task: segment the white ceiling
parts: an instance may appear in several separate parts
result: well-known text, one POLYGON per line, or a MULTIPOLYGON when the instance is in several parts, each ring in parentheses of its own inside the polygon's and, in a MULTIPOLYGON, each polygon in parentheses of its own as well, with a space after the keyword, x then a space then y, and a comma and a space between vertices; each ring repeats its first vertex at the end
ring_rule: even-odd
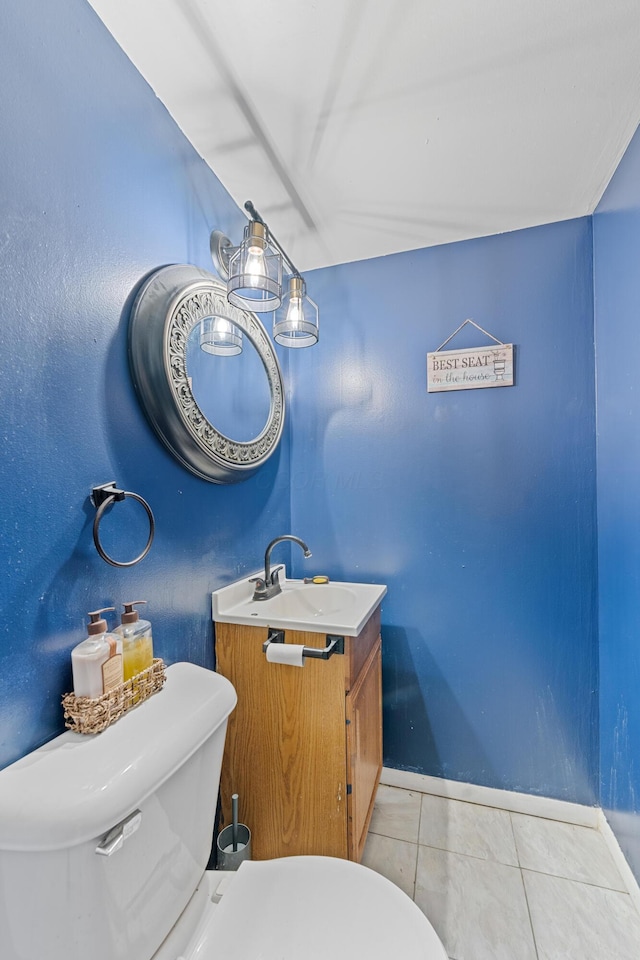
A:
POLYGON ((640 120, 640 0, 89 0, 97 13, 238 204, 250 198, 301 270, 517 229, 592 213, 640 120))

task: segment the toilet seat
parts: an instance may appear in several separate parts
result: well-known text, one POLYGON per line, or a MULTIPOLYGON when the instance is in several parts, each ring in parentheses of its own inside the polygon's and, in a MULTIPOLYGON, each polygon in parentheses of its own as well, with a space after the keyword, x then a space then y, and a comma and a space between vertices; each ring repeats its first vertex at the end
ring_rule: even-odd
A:
MULTIPOLYGON (((212 908, 211 897, 207 896, 208 916, 202 918, 188 944, 179 952, 166 950, 167 942, 157 953, 155 960, 227 960, 351 960, 358 955, 371 960, 386 960, 393 955, 407 960, 447 960, 446 952, 430 923, 411 899, 392 883, 370 869, 349 861, 326 857, 305 856, 263 861, 245 861, 234 875, 217 905, 212 908)), ((210 874, 212 892, 216 887, 215 874, 210 874)))

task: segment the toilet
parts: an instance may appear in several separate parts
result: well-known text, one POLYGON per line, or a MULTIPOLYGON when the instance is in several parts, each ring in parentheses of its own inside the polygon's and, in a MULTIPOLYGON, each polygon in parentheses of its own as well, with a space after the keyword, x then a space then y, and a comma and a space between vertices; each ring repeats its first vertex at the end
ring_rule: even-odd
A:
POLYGON ((245 862, 233 873, 206 870, 212 839, 227 719, 237 700, 233 687, 224 677, 187 662, 168 666, 166 687, 97 736, 66 732, 0 772, 0 957, 4 960, 204 960, 385 960, 395 955, 406 960, 446 960, 446 952, 427 918, 397 886, 365 867, 342 859, 308 856, 245 862))

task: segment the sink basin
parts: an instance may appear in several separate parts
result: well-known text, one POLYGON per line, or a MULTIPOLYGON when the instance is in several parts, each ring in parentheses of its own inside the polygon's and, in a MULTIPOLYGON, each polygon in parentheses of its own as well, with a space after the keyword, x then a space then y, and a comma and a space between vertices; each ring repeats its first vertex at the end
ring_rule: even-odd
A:
POLYGON ((324 617, 352 613, 357 602, 357 596, 353 589, 346 586, 332 584, 312 585, 301 583, 294 585, 290 582, 283 585, 283 592, 270 600, 259 602, 268 604, 268 615, 282 618, 307 621, 324 617))
MULTIPOLYGON (((281 574, 282 592, 269 600, 253 601, 254 584, 247 577, 215 591, 212 596, 213 621, 253 626, 267 626, 275 628, 352 636, 357 636, 386 593, 386 586, 346 582, 332 582, 325 584, 312 584, 299 580, 283 579, 281 574)), ((261 572, 253 576, 265 575, 261 572)))

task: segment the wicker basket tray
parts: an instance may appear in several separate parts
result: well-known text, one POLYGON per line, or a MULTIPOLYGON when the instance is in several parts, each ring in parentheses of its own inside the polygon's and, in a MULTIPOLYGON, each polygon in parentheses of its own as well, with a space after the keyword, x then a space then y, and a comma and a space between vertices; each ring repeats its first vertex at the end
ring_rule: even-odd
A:
POLYGON ((65 727, 81 734, 94 734, 103 730, 118 719, 125 713, 162 688, 166 679, 164 662, 160 659, 154 659, 153 665, 110 691, 97 698, 77 697, 72 693, 65 694, 62 699, 65 723, 65 727))

